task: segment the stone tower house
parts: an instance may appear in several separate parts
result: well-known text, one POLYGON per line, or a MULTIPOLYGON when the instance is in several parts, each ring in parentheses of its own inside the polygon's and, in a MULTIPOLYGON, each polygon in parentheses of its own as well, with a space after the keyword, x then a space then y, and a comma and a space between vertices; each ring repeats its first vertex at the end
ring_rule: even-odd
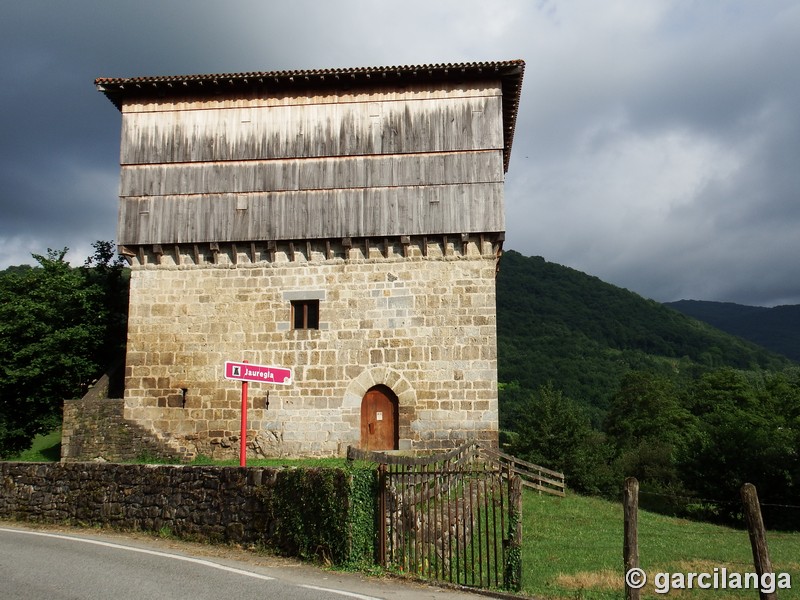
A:
POLYGON ((123 416, 185 455, 236 456, 239 431, 240 384, 222 377, 225 360, 293 368, 293 385, 250 384, 249 456, 341 456, 349 444, 369 449, 439 450, 473 439, 496 445, 498 432, 495 273, 504 237, 503 181, 510 154, 524 67, 523 61, 483 63, 111 79, 94 82, 122 113, 118 244, 132 267, 123 416))

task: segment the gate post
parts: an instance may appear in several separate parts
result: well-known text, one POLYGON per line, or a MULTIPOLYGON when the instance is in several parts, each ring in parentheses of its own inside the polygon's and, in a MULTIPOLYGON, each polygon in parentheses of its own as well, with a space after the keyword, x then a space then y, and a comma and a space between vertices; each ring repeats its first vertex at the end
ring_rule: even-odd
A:
POLYGON ((386 556, 386 539, 387 535, 386 498, 387 489, 386 464, 380 463, 378 466, 378 555, 378 561, 381 566, 387 567, 386 556))
POLYGON ((521 590, 522 567, 522 555, 521 551, 522 537, 522 493, 521 478, 511 470, 509 464, 507 473, 508 487, 508 531, 507 548, 504 554, 504 588, 514 591, 521 590))

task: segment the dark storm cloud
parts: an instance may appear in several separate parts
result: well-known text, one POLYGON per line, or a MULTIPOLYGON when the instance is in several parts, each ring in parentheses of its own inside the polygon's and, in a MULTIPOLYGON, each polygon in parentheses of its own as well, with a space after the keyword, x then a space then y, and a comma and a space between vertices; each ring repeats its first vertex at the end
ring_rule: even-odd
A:
MULTIPOLYGON (((795 233, 800 222, 800 171, 793 167, 800 152, 800 128, 796 111, 800 96, 792 62, 800 53, 800 9, 789 3, 765 5, 748 3, 637 3, 636 7, 662 7, 643 19, 630 35, 620 34, 616 26, 604 31, 602 22, 588 29, 584 44, 563 40, 558 68, 532 69, 543 95, 532 100, 541 104, 520 119, 531 132, 525 139, 526 169, 511 175, 509 239, 510 245, 595 274, 606 280, 660 300, 695 298, 768 304, 800 301, 800 271, 792 258, 800 249, 800 237, 795 233)), ((566 24, 578 18, 571 14, 562 20, 566 24)))
POLYGON ((70 245, 73 262, 82 262, 94 240, 115 238, 120 114, 93 86, 93 78, 494 60, 524 58, 528 64, 507 184, 507 247, 577 268, 657 300, 695 298, 765 304, 800 303, 800 235, 800 171, 795 167, 800 151, 800 83, 794 63, 800 54, 800 6, 790 1, 755 3, 743 0, 698 3, 651 0, 508 1, 501 4, 465 0, 389 2, 358 0, 330 2, 191 1, 110 3, 105 1, 10 2, 0 17, 0 77, 0 267, 30 261, 30 253, 70 245))

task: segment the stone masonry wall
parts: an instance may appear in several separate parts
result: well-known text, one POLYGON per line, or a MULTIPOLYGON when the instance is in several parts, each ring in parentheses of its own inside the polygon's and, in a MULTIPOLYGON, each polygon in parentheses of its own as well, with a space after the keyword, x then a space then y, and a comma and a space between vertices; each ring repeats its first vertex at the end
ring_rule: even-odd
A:
POLYGON ((374 556, 373 505, 354 499, 373 485, 374 477, 367 471, 358 476, 343 469, 244 468, 201 466, 127 465, 105 463, 23 463, 0 462, 0 519, 61 524, 65 523, 157 532, 167 531, 176 536, 200 541, 257 544, 289 555, 306 556, 320 554, 338 565, 371 563, 374 556))
POLYGON ((466 243, 442 240, 408 248, 378 240, 342 250, 308 243, 279 247, 268 262, 250 248, 232 248, 213 257, 199 255, 188 246, 158 255, 144 254, 135 259, 132 268, 126 371, 125 417, 164 438, 173 447, 218 458, 237 456, 241 383, 222 379, 225 360, 291 367, 295 373, 292 387, 250 383, 249 455, 254 456, 343 455, 347 445, 360 445, 360 403, 367 389, 380 383, 391 388, 398 398, 400 450, 435 450, 453 447, 468 439, 496 445, 498 432, 495 297, 496 258, 491 245, 474 236, 466 243), (319 299, 320 325, 319 330, 293 330, 290 321, 290 300, 319 299))
POLYGON ((70 522, 132 530, 158 531, 166 527, 174 534, 212 541, 263 542, 269 532, 268 510, 257 494, 259 486, 273 486, 278 469, 269 468, 195 467, 152 465, 126 465, 95 463, 13 463, 1 462, 0 518, 24 521, 57 523, 70 522))
POLYGON ((178 462, 185 454, 173 449, 157 438, 155 434, 130 421, 124 419, 124 399, 92 398, 84 397, 83 399, 68 400, 64 401, 61 452, 62 462, 87 461, 132 462, 148 457, 159 457, 172 459, 178 462))

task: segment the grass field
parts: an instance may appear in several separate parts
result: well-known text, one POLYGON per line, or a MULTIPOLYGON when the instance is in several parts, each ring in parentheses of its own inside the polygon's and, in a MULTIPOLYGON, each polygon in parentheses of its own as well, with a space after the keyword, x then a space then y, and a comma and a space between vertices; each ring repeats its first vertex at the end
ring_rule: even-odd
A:
MULTIPOLYGON (((526 490, 523 509, 523 588, 525 593, 548 598, 599 600, 624 598, 624 586, 622 562, 623 520, 621 504, 569 494, 565 499, 541 495, 526 490)), ((641 566, 652 580, 656 572, 707 572, 713 574, 715 568, 742 573, 753 571, 752 556, 747 531, 666 517, 640 510, 639 519, 639 550, 641 566)), ((800 533, 768 532, 767 539, 775 573, 786 571, 791 577, 793 590, 778 590, 779 599, 800 598, 800 533)), ((755 590, 715 590, 695 589, 670 592, 669 598, 707 598, 715 600, 759 597, 755 590)), ((643 591, 643 597, 666 597, 656 593, 650 580, 643 591)))
POLYGON ((31 448, 21 453, 10 460, 27 462, 52 462, 60 460, 61 446, 61 430, 57 429, 45 434, 37 435, 34 439, 31 448))
MULTIPOLYGON (((45 434, 38 435, 33 439, 32 447, 9 460, 27 462, 55 462, 60 460, 61 442, 61 430, 57 429, 45 434)), ((247 466, 266 466, 279 467, 286 466, 325 467, 343 467, 347 463, 345 458, 291 459, 273 458, 275 459, 248 459, 247 466)), ((202 465, 239 466, 239 459, 221 460, 212 460, 206 457, 200 456, 189 464, 202 465)), ((137 463, 161 463, 170 464, 174 461, 167 461, 154 457, 143 456, 137 463)))

